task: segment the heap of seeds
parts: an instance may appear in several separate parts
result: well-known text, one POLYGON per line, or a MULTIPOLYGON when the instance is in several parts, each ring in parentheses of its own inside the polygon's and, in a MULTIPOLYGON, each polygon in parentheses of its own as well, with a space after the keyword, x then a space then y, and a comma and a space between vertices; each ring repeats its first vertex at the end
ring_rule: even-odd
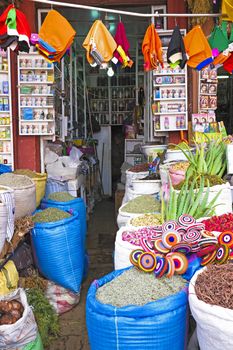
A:
POLYGON ((59 202, 68 202, 75 199, 75 197, 71 195, 67 192, 53 192, 55 193, 51 193, 48 197, 49 200, 51 200, 59 202))
POLYGON ((15 189, 32 185, 32 183, 31 179, 26 176, 19 176, 15 174, 11 173, 8 173, 0 175, 0 185, 9 187, 15 189))
POLYGON ((16 171, 15 169, 14 174, 20 175, 24 175, 29 177, 33 179, 36 178, 41 177, 39 176, 44 176, 44 174, 42 174, 36 173, 36 172, 29 169, 19 169, 17 170, 16 171))
POLYGON ((143 195, 135 198, 123 206, 122 210, 123 212, 132 213, 136 213, 140 214, 149 213, 160 212, 160 208, 161 208, 160 202, 151 196, 149 195, 143 195))
POLYGON ((161 219, 161 215, 159 214, 144 214, 144 215, 131 219, 130 224, 134 226, 155 226, 160 225, 162 224, 161 219))
POLYGON ((36 213, 32 218, 34 223, 36 223, 55 222, 63 219, 68 218, 72 215, 62 210, 55 208, 48 208, 44 210, 36 213))
POLYGON ((187 282, 179 275, 174 275, 171 279, 164 277, 160 279, 156 278, 153 273, 146 273, 138 270, 137 268, 133 267, 111 281, 102 286, 97 290, 96 297, 98 301, 104 304, 109 304, 116 307, 121 307, 129 305, 136 305, 141 306, 146 304, 172 295, 177 293, 184 288, 187 282))

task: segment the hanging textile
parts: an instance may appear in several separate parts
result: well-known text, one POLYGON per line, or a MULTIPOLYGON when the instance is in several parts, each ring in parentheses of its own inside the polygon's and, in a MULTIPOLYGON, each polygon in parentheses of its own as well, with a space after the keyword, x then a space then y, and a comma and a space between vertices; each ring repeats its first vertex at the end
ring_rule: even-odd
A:
POLYGON ((213 62, 212 53, 210 46, 200 26, 196 26, 191 30, 190 30, 184 38, 184 42, 187 55, 188 55, 188 59, 187 64, 191 67, 196 69, 199 70, 203 69, 204 67, 213 62))
POLYGON ((226 21, 233 21, 233 0, 222 0, 222 9, 223 19, 226 21))
POLYGON ((142 46, 142 50, 144 57, 144 69, 145 71, 149 71, 157 68, 157 67, 159 63, 163 66, 163 57, 162 46, 161 41, 153 23, 147 28, 143 41, 142 46))
POLYGON ((38 42, 36 46, 40 54, 44 56, 48 60, 51 62, 59 62, 60 60, 65 54, 73 42, 76 33, 68 21, 58 12, 54 10, 48 11, 48 13, 41 27, 38 38, 38 42))
POLYGON ((178 26, 176 26, 172 34, 172 36, 168 46, 167 55, 167 60, 169 64, 172 68, 176 68, 179 65, 182 70, 184 68, 187 61, 187 56, 185 50, 184 42, 180 30, 178 26))
POLYGON ((3 49, 7 49, 9 46, 12 50, 19 51, 29 52, 30 46, 30 40, 31 32, 29 24, 28 25, 27 19, 24 13, 14 7, 14 5, 9 5, 0 17, 0 45, 3 49))
POLYGON ((233 73, 233 54, 232 52, 230 56, 223 64, 223 68, 231 74, 233 73))
POLYGON ((123 67, 130 67, 133 65, 133 61, 130 59, 129 55, 129 51, 130 45, 126 35, 126 33, 124 25, 122 22, 119 22, 117 26, 116 33, 114 39, 116 41, 117 45, 117 49, 114 54, 114 56, 117 60, 121 62, 123 67))
POLYGON ((117 45, 114 39, 111 34, 101 20, 96 20, 93 24, 82 45, 87 51, 86 55, 87 59, 90 64, 96 63, 99 65, 109 62, 112 58, 115 50, 117 49, 117 45))

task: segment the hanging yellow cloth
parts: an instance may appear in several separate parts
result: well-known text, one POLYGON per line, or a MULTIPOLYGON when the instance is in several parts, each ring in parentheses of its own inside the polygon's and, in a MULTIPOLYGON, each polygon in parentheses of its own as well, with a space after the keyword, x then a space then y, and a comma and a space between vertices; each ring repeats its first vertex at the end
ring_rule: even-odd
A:
POLYGON ((200 26, 198 25, 191 30, 190 30, 184 38, 184 42, 186 53, 188 57, 188 59, 187 64, 191 67, 200 70, 213 61, 212 55, 212 51, 208 42, 200 26))
POLYGON ((162 46, 161 41, 155 28, 154 24, 152 24, 147 28, 143 41, 142 46, 142 50, 144 57, 144 70, 147 71, 152 70, 157 68, 159 61, 163 66, 163 59, 162 46))
POLYGON ((92 50, 96 50, 100 56, 102 61, 102 63, 106 63, 110 61, 112 59, 114 52, 117 48, 117 45, 114 39, 111 34, 101 20, 96 20, 93 24, 88 33, 82 45, 86 49, 87 53, 86 52, 87 59, 90 64, 94 63, 95 60, 91 54, 92 50))
POLYGON ((224 20, 228 21, 232 21, 233 23, 233 0, 222 0, 222 12, 223 16, 222 16, 224 20))

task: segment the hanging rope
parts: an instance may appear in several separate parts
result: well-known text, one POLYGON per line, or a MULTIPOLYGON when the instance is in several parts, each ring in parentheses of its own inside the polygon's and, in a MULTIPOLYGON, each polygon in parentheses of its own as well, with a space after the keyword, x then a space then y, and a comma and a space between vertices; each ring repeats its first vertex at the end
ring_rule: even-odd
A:
POLYGON ((32 1, 50 5, 66 7, 71 8, 76 8, 88 10, 95 10, 101 12, 113 13, 118 14, 137 17, 151 18, 156 17, 218 17, 222 15, 221 13, 216 14, 198 14, 182 13, 184 14, 178 13, 147 13, 147 14, 135 12, 126 11, 113 9, 97 7, 78 4, 62 2, 58 1, 42 0, 30 0, 32 1))

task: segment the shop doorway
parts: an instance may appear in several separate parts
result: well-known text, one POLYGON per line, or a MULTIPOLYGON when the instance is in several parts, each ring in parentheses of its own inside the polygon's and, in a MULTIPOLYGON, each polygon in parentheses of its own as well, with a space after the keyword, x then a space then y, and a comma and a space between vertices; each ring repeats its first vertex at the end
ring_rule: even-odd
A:
POLYGON ((217 106, 216 115, 217 121, 223 121, 227 131, 227 134, 233 134, 233 77, 232 75, 227 73, 223 68, 219 68, 218 71, 218 77, 217 100, 217 106))

